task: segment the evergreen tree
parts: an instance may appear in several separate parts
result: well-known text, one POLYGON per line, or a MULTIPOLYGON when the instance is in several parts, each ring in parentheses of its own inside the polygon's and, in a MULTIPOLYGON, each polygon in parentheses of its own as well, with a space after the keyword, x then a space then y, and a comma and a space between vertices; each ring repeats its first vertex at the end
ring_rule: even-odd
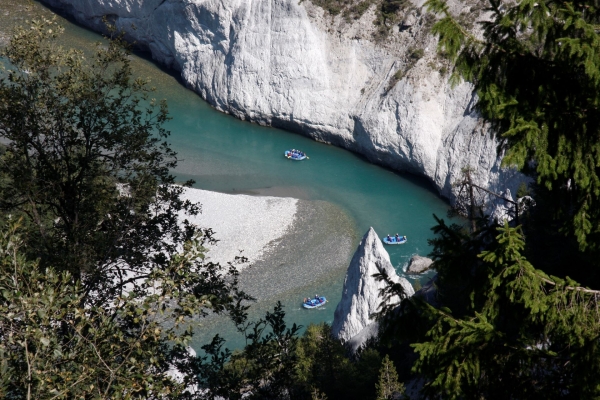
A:
POLYGON ((390 360, 388 355, 386 355, 383 360, 379 374, 379 379, 376 384, 377 400, 390 400, 394 398, 394 396, 401 395, 404 390, 404 386, 398 382, 398 376, 393 362, 390 360))
MULTIPOLYGON (((600 355, 597 343, 600 330, 597 314, 600 292, 582 287, 572 280, 549 276, 533 267, 522 254, 525 244, 519 228, 499 227, 496 239, 484 247, 479 257, 482 262, 470 265, 477 275, 463 275, 462 279, 468 282, 477 281, 477 285, 462 285, 458 294, 467 305, 459 314, 446 307, 435 308, 416 299, 411 300, 420 310, 420 314, 412 313, 411 317, 418 317, 431 321, 427 332, 413 346, 419 357, 414 366, 414 371, 427 377, 424 393, 452 398, 564 398, 592 398, 600 395, 600 355)), ((438 240, 435 244, 435 266, 446 274, 459 273, 455 242, 447 240, 438 240)), ((440 283, 440 291, 446 289, 440 283)))
POLYGON ((481 22, 483 37, 465 29, 451 13, 447 4, 442 0, 428 0, 428 7, 442 16, 432 30, 440 36, 439 48, 456 63, 452 79, 456 82, 461 77, 474 83, 477 95, 477 108, 490 123, 501 142, 501 150, 506 151, 503 163, 534 172, 538 183, 549 189, 555 199, 551 217, 564 220, 563 230, 575 236, 581 249, 599 248, 600 216, 600 121, 598 109, 600 102, 600 34, 597 27, 600 16, 598 5, 592 1, 566 2, 523 0, 513 3, 490 0, 485 20, 481 22))

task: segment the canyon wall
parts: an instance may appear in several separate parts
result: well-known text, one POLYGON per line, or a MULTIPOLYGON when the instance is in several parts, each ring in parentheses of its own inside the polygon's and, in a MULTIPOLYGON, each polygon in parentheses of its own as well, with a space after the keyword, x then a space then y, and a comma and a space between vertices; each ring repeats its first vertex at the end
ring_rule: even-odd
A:
POLYGON ((416 2, 410 8, 403 23, 393 27, 390 37, 374 40, 374 5, 356 21, 333 16, 308 1, 290 0, 42 0, 95 30, 103 30, 102 16, 106 16, 140 46, 150 51, 156 61, 180 72, 186 84, 219 110, 256 123, 283 128, 359 153, 372 162, 400 171, 405 171, 427 177, 444 197, 452 199, 452 183, 458 179, 462 168, 469 165, 476 169, 475 180, 481 185, 497 191, 515 189, 522 176, 514 171, 502 169, 496 151, 497 144, 473 108, 474 100, 471 85, 464 82, 453 88, 448 82, 448 63, 437 55, 435 38, 429 32, 432 20, 416 2))

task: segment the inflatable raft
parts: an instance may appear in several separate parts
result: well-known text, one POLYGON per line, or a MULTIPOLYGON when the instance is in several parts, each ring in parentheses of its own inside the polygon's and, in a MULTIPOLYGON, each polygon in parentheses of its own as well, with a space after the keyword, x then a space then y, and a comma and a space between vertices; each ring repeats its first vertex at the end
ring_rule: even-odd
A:
POLYGON ((407 242, 407 240, 406 236, 400 236, 398 241, 395 237, 390 237, 388 240, 388 237, 384 237, 382 240, 384 244, 393 245, 403 244, 407 242))
POLYGON ((303 303, 303 307, 309 309, 317 308, 323 306, 326 302, 326 298, 324 297, 319 297, 318 299, 314 298, 310 299, 306 302, 303 303))
POLYGON ((284 156, 289 159, 297 161, 308 159, 308 157, 304 152, 297 150, 293 149, 291 150, 287 150, 284 152, 284 156))

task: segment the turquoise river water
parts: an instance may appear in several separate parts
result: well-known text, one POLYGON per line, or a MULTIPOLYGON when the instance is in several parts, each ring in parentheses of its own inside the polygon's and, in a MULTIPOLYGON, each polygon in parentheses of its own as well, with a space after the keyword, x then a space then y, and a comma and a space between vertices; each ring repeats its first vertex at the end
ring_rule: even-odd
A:
MULTIPOLYGON (((316 142, 296 134, 244 122, 214 110, 196 94, 186 88, 172 75, 143 58, 133 57, 136 74, 150 78, 157 89, 156 98, 167 98, 172 119, 168 124, 172 146, 184 160, 174 172, 181 179, 193 178, 198 188, 229 193, 250 192, 255 190, 280 188, 280 192, 310 200, 322 200, 335 204, 344 211, 355 224, 355 238, 360 238, 371 225, 381 235, 399 233, 410 238, 405 246, 387 246, 393 264, 399 272, 413 254, 426 255, 429 251, 427 240, 432 237, 430 229, 434 221, 431 214, 446 215, 447 205, 423 180, 399 174, 371 164, 351 153, 332 146, 316 142), (311 157, 307 162, 293 162, 283 158, 283 151, 289 148, 300 148, 311 157)), ((340 298, 345 270, 323 280, 280 298, 285 307, 289 320, 304 325, 313 322, 332 321, 335 307, 340 298), (323 293, 332 301, 320 310, 303 310, 298 305, 303 293, 323 293)), ((100 36, 61 19, 66 29, 63 45, 90 49, 92 43, 100 40, 100 36)), ((206 335, 200 335, 195 347, 208 340, 208 333, 218 331, 233 339, 233 348, 242 344, 231 333, 231 328, 225 323, 208 330, 206 335)), ((8 4, 0 7, 0 13, 16 18, 17 6, 8 4)), ((273 307, 271 303, 255 305, 256 313, 273 307)), ((32 13, 50 13, 35 2, 32 13)))

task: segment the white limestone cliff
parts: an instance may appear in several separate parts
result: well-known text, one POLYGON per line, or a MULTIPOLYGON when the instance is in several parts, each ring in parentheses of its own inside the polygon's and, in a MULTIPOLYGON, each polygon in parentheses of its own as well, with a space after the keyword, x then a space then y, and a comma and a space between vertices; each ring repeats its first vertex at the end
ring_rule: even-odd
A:
MULTIPOLYGON (((349 23, 339 16, 334 18, 307 0, 85 0, 41 0, 73 16, 79 22, 96 30, 103 30, 102 16, 106 16, 140 46, 149 50, 157 61, 180 72, 184 81, 217 109, 260 124, 284 128, 362 154, 371 161, 399 171, 406 171, 428 177, 444 197, 452 198, 452 183, 457 180, 463 167, 470 165, 475 169, 478 184, 496 191, 516 188, 521 176, 513 171, 501 169, 495 141, 490 139, 486 128, 472 108, 473 100, 472 88, 467 82, 452 88, 444 75, 448 63, 436 56, 436 39, 429 32, 431 21, 421 9, 422 0, 413 0, 414 6, 404 19, 403 30, 397 25, 391 38, 377 44, 373 38, 375 13, 373 7, 358 20, 349 23), (422 50, 423 58, 413 57, 414 49, 422 50), (404 77, 396 83, 396 71, 404 71, 404 77)), ((462 3, 456 2, 454 8, 468 7, 462 3)))
MULTIPOLYGON (((380 289, 385 288, 385 283, 376 280, 373 275, 384 271, 391 280, 401 284, 407 297, 414 295, 414 290, 407 280, 398 276, 391 263, 387 252, 373 228, 370 228, 361 241, 351 261, 346 274, 342 294, 342 298, 335 311, 332 327, 332 334, 337 338, 348 344, 354 354, 366 341, 377 333, 378 325, 372 315, 378 311, 381 302, 380 289)), ((397 303, 401 300, 397 296, 389 300, 392 304, 397 303)))

